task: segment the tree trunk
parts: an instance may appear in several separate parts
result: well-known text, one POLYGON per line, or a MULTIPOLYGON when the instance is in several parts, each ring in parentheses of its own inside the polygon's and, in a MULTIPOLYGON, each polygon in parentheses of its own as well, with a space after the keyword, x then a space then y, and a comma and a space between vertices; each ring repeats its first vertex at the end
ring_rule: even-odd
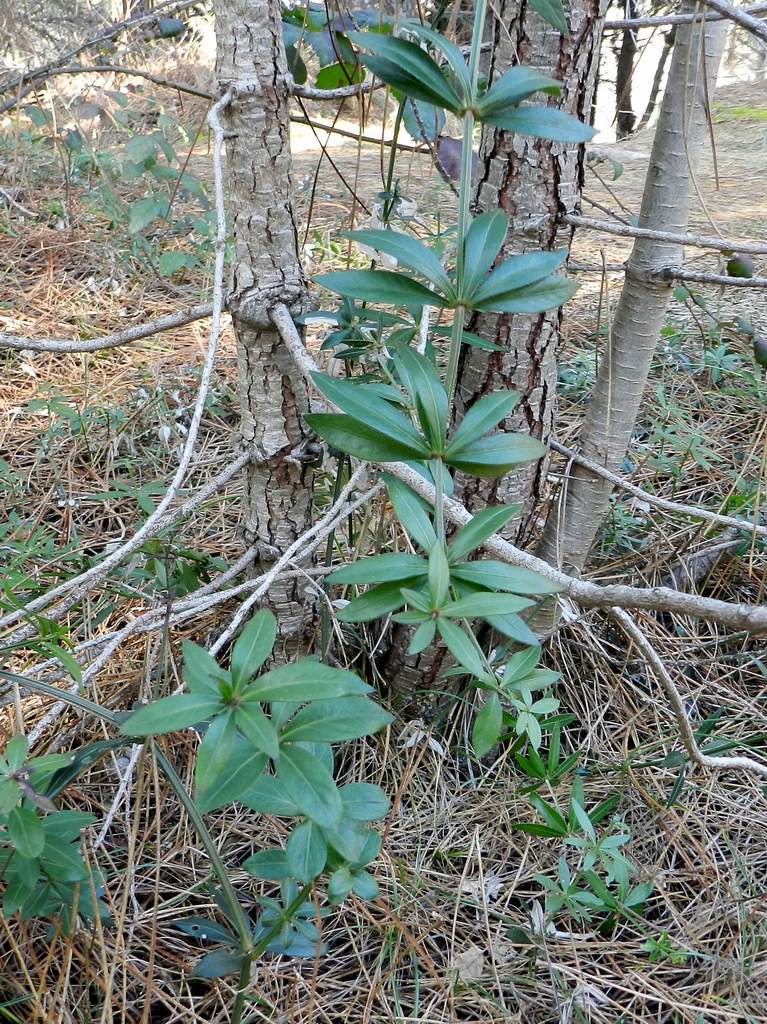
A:
MULTIPOLYGON (((585 153, 584 147, 541 140, 486 127, 482 137, 476 198, 479 212, 501 208, 509 214, 510 224, 506 245, 498 260, 520 252, 571 247, 572 230, 558 221, 561 215, 579 209, 585 153)), ((562 310, 536 315, 476 314, 467 327, 504 349, 499 354, 465 346, 459 369, 456 405, 460 415, 487 392, 510 387, 522 395, 518 406, 505 425, 506 429, 527 433, 546 442, 552 430, 557 378, 557 347, 561 334, 562 310)), ((562 95, 550 103, 589 122, 600 50, 602 3, 598 0, 576 0, 568 6, 569 35, 561 36, 528 7, 520 19, 520 0, 505 0, 501 8, 501 22, 494 18, 495 36, 490 76, 497 77, 516 61, 562 81, 562 95)), ((514 541, 523 534, 540 496, 545 474, 544 462, 526 466, 498 480, 471 479, 458 488, 471 511, 492 503, 523 502, 524 514, 509 525, 505 535, 514 541)))
MULTIPOLYGON (((640 406, 652 359, 672 288, 656 275, 666 267, 680 264, 683 254, 680 246, 637 238, 627 265, 624 287, 616 308, 605 357, 601 363, 594 393, 580 433, 581 454, 615 472, 624 459, 640 406)), ((713 22, 703 30, 699 23, 678 26, 675 47, 650 159, 639 222, 641 227, 680 233, 686 232, 692 192, 691 166, 695 165, 701 146, 706 119, 706 84, 714 85, 726 31, 726 22, 713 22), (706 73, 701 59, 705 47, 706 73)), ((609 503, 611 484, 577 465, 563 485, 562 499, 555 502, 542 538, 541 555, 552 564, 576 574, 581 571, 609 503)))
MULTIPOLYGON (((237 93, 224 115, 233 231, 232 278, 228 301, 236 334, 241 415, 240 429, 244 444, 253 449, 257 457, 247 470, 245 492, 245 538, 259 547, 259 571, 263 571, 310 525, 311 497, 309 470, 300 457, 304 436, 303 416, 308 410, 308 393, 270 320, 269 308, 279 301, 298 311, 305 298, 306 281, 300 264, 292 198, 288 108, 289 92, 279 0, 216 0, 217 76, 222 92, 233 86, 237 93)), ((284 636, 296 638, 306 624, 300 583, 274 583, 268 596, 284 636)))
MULTIPOLYGON (((616 135, 618 140, 625 138, 634 131, 636 116, 633 109, 632 94, 632 83, 635 60, 638 49, 636 37, 634 29, 623 29, 621 43, 617 56, 616 79, 616 135)), ((634 0, 630 0, 625 6, 624 17, 633 18, 637 16, 637 9, 634 0)))
POLYGON ((646 108, 636 129, 639 131, 649 123, 655 110, 669 56, 674 46, 676 33, 676 26, 672 26, 665 36, 661 55, 657 64, 646 108))
MULTIPOLYGON (((499 260, 513 254, 540 249, 569 248, 572 231, 558 222, 561 215, 578 209, 583 176, 584 147, 543 141, 487 127, 482 135, 475 206, 481 211, 503 208, 511 218, 507 241, 499 260)), ((505 428, 527 433, 546 441, 552 430, 557 376, 556 353, 562 322, 561 310, 534 316, 486 314, 476 315, 467 327, 503 348, 497 353, 466 346, 460 359, 455 411, 460 415, 487 392, 510 387, 521 394, 520 403, 505 428)), ((573 0, 568 9, 569 34, 563 37, 520 0, 503 0, 497 12, 489 74, 493 79, 517 62, 563 81, 562 95, 551 102, 586 121, 590 121, 601 34, 602 0, 573 0)), ((433 691, 445 688, 438 681, 446 652, 437 644, 416 658, 406 655, 411 630, 396 625, 383 673, 391 685, 394 698, 414 716, 432 718, 437 700, 433 691)), ((470 509, 476 510, 490 503, 522 502, 525 511, 504 531, 511 540, 523 533, 535 507, 546 475, 544 463, 524 467, 500 480, 456 480, 457 489, 470 509)))

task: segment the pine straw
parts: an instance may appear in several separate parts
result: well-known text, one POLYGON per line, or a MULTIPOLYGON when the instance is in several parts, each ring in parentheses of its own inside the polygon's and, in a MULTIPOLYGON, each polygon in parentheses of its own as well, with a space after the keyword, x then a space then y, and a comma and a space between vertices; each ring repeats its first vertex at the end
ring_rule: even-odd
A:
MULTIPOLYGON (((319 961, 263 960, 253 972, 251 1021, 330 1022, 531 1022, 767 1022, 767 971, 763 881, 767 867, 766 805, 758 783, 739 775, 690 772, 668 807, 681 768, 661 763, 678 745, 671 715, 644 667, 598 613, 568 623, 545 648, 545 662, 564 673, 557 695, 578 720, 566 731, 565 748, 580 750, 588 805, 617 794, 619 815, 632 832, 628 854, 654 888, 643 923, 621 922, 605 933, 557 919, 559 933, 541 935, 530 920, 543 894, 535 874, 553 874, 562 845, 519 832, 516 823, 535 820, 519 769, 504 756, 487 768, 466 761, 467 715, 458 706, 436 749, 401 721, 376 741, 351 745, 343 752, 342 779, 377 782, 396 797, 375 871, 382 894, 372 906, 353 900, 322 924, 330 952, 319 961), (687 960, 652 962, 642 945, 665 934, 687 960)), ((131 790, 97 856, 113 921, 65 938, 40 922, 1 922, 2 997, 27 997, 13 1010, 18 1020, 57 1022, 225 1022, 233 999, 232 982, 194 982, 188 975, 203 946, 171 927, 176 918, 218 915, 205 887, 210 866, 147 750, 140 758, 131 790)), ((24 482, 12 503, 29 521, 47 523, 59 539, 94 551, 132 527, 137 512, 134 497, 89 503, 85 497, 123 479, 135 484, 167 478, 174 456, 160 444, 157 430, 174 422, 174 389, 182 407, 190 402, 205 335, 205 324, 186 327, 121 351, 82 357, 2 356, 3 454, 24 482), (23 408, 48 383, 73 402, 127 408, 126 447, 113 452, 105 428, 46 436, 46 419, 23 408), (56 505, 59 495, 79 499, 73 507, 56 505)), ((4 250, 3 327, 46 336, 80 328, 104 332, 136 318, 169 312, 185 300, 157 281, 125 276, 114 290, 108 245, 94 246, 89 226, 76 220, 70 232, 28 227, 4 250)), ((643 619, 643 626, 677 679, 697 721, 724 707, 716 735, 747 740, 764 728, 765 674, 762 642, 695 621, 643 619)), ((734 474, 760 477, 763 410, 739 377, 716 390, 702 373, 678 374, 667 359, 658 358, 653 383, 664 383, 719 457, 708 470, 689 461, 678 483, 644 460, 636 479, 665 496, 715 505, 730 491, 734 474)), ((94 684, 92 697, 116 708, 126 708, 160 674, 168 687, 178 680, 180 641, 187 635, 203 642, 223 626, 230 608, 203 616, 188 630, 175 629, 168 660, 159 664, 155 639, 132 638, 94 684)), ((594 572, 653 584, 667 576, 677 553, 712 543, 701 529, 632 507, 645 543, 639 553, 606 552, 594 572)), ((255 897, 272 890, 238 869, 252 851, 284 842, 285 824, 241 809, 207 818, 240 893, 255 913, 255 897)), ((237 501, 221 500, 186 522, 173 540, 230 560, 239 552, 237 501)), ((199 478, 213 473, 233 451, 232 350, 228 342, 220 364, 219 407, 204 421, 199 478)), ((711 595, 736 600, 763 600, 764 557, 758 550, 717 566, 698 585, 711 595)), ((127 751, 106 758, 70 787, 60 803, 105 818, 124 770, 127 751)), ((107 735, 103 727, 68 710, 37 749, 70 749, 107 735)), ((567 360, 593 360, 594 304, 583 302, 569 311, 567 360)), ((159 741, 191 788, 195 739, 187 733, 159 741)), ((322 178, 318 223, 337 224, 338 208, 322 201, 335 187, 322 178)), ((558 435, 567 442, 577 420, 579 403, 567 398, 558 435)), ((30 696, 21 708, 27 730, 39 720, 49 703, 30 696)), ((97 629, 123 623, 133 604, 127 599, 97 629)), ((545 796, 565 809, 572 779, 545 796)), ((661 414, 651 392, 644 416, 648 425, 661 414)), ((375 198, 376 170, 370 170, 366 198, 375 198)), ((187 301, 198 298, 200 283, 185 286, 187 301)), ((12 728, 13 707, 5 711, 4 729, 12 728)), ((52 572, 40 559, 35 571, 52 572)))

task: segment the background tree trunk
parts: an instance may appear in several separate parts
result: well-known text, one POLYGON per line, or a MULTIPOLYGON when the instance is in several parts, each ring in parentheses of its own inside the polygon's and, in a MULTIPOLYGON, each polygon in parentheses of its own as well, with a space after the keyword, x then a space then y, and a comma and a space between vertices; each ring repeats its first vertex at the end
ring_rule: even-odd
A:
MULTIPOLYGON (((487 127, 482 136, 475 195, 477 211, 504 209, 510 217, 509 233, 500 260, 512 254, 541 249, 569 248, 573 231, 559 223, 560 215, 578 209, 583 177, 584 148, 526 137, 487 127)), ((546 441, 552 431, 557 373, 556 357, 562 322, 561 310, 534 316, 483 314, 475 316, 467 328, 504 348, 497 353, 465 346, 460 361, 455 410, 459 416, 487 392, 510 387, 521 394, 521 401, 505 428, 527 433, 546 441)), ((551 103, 589 122, 600 48, 602 0, 574 0, 568 7, 569 34, 562 36, 520 0, 503 0, 493 21, 493 46, 489 69, 490 78, 498 77, 513 64, 521 63, 562 81, 562 94, 551 103)), ((438 698, 434 694, 446 652, 436 645, 415 658, 406 654, 412 630, 395 625, 383 675, 390 681, 393 697, 414 716, 431 718, 438 698)), ((504 532, 513 540, 523 533, 537 502, 545 475, 544 462, 523 467, 499 480, 456 480, 458 490, 470 509, 476 510, 490 503, 522 502, 525 511, 504 532)))
MULTIPOLYGON (((303 415, 308 411, 308 395, 271 322, 268 308, 278 300, 298 310, 305 297, 306 284, 299 258, 293 210, 289 137, 287 66, 282 38, 280 4, 275 0, 216 0, 217 76, 221 91, 233 86, 238 92, 225 113, 230 200, 234 235, 231 286, 228 302, 236 334, 243 443, 255 450, 258 459, 246 470, 245 535, 248 542, 258 545, 261 572, 310 525, 311 502, 310 471, 300 457, 304 437, 303 415)), ((269 598, 285 637, 301 632, 305 621, 301 584, 292 581, 271 586, 269 598)))
MULTIPOLYGON (((616 81, 616 136, 619 141, 634 132, 636 116, 633 109, 632 94, 632 83, 636 55, 638 48, 635 29, 624 29, 621 34, 621 42, 617 52, 616 81)), ((637 8, 634 0, 628 0, 627 4, 621 6, 621 14, 627 18, 637 17, 637 8)))
MULTIPOLYGON (((624 459, 635 424, 653 356, 666 311, 672 285, 657 278, 657 272, 681 262, 683 254, 680 246, 637 238, 627 265, 624 287, 616 308, 605 357, 601 362, 594 392, 580 433, 580 449, 584 456, 616 472, 624 459)), ((714 85, 726 34, 726 22, 713 22, 704 28, 698 23, 678 26, 669 76, 656 131, 644 192, 639 225, 682 234, 687 228, 692 191, 692 175, 706 122, 707 84, 714 85)), ((544 531, 540 552, 547 561, 575 574, 581 570, 609 504, 611 484, 577 465, 563 484, 565 490, 561 500, 554 504, 544 531)))

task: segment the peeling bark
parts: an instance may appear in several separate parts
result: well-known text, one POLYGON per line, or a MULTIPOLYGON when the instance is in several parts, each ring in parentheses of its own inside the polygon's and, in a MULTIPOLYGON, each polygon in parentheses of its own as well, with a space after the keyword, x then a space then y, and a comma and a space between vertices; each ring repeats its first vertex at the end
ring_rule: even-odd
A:
MULTIPOLYGON (((308 394, 269 317, 269 307, 279 300, 298 312, 304 300, 307 286, 300 262, 292 198, 287 66, 282 38, 280 3, 275 0, 216 0, 217 76, 221 91, 233 87, 237 92, 225 115, 230 202, 233 224, 232 277, 228 303, 236 333, 242 439, 258 456, 246 472, 245 538, 259 547, 258 572, 263 572, 310 524, 311 506, 310 471, 302 458, 303 416, 308 410, 308 394)), ((284 636, 295 637, 306 625, 302 585, 297 581, 277 582, 270 590, 270 601, 284 636)))
MULTIPOLYGON (((613 317, 608 351, 602 360, 594 392, 580 433, 580 453, 614 473, 618 470, 628 449, 673 284, 658 280, 655 274, 663 268, 681 263, 683 251, 680 245, 644 238, 636 240, 627 267, 624 286, 613 317)), ((693 186, 691 167, 695 166, 706 124, 706 83, 715 83, 727 28, 723 23, 715 22, 703 29, 700 23, 679 26, 647 175, 638 226, 683 234, 687 229, 693 186), (706 54, 706 75, 703 70, 702 53, 706 54)), ((577 464, 564 484, 562 500, 555 502, 545 528, 540 553, 544 559, 574 575, 581 571, 609 503, 612 484, 577 464)))

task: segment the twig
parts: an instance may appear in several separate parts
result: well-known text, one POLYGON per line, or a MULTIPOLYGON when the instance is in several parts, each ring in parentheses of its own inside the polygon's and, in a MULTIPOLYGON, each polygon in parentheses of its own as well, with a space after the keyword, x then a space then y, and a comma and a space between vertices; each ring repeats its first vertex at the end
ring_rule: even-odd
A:
POLYGON ((743 278, 726 275, 687 270, 683 268, 673 267, 667 267, 660 271, 654 272, 650 275, 656 279, 671 281, 675 280, 740 288, 753 288, 762 289, 767 288, 767 278, 756 276, 748 278, 743 278))
MULTIPOLYGON (((616 30, 686 24, 699 20, 699 14, 675 14, 667 15, 605 20, 603 30, 616 30)), ((767 11, 767 2, 761 1, 740 9, 741 13, 755 14, 767 11)), ((714 13, 707 16, 707 21, 723 20, 726 15, 719 13, 714 13)))
POLYGON ((703 767, 713 769, 738 769, 767 778, 767 765, 746 756, 715 756, 705 754, 699 747, 685 710, 684 703, 669 672, 654 647, 637 625, 633 618, 623 609, 615 607, 608 609, 608 613, 634 642, 648 663, 667 696, 685 748, 691 761, 703 767))
MULTIPOLYGON (((547 562, 514 546, 497 534, 493 534, 482 544, 486 551, 504 562, 532 570, 558 586, 561 592, 560 601, 564 596, 583 606, 593 608, 638 608, 687 615, 719 622, 734 629, 742 629, 762 633, 767 632, 767 605, 744 605, 685 593, 665 587, 639 588, 621 584, 602 585, 575 578, 553 567, 547 562)), ((272 319, 298 368, 309 384, 313 385, 312 374, 318 371, 317 365, 305 347, 286 306, 278 304, 271 311, 272 319)), ((404 463, 385 463, 385 471, 403 482, 433 506, 435 493, 433 485, 404 463)), ((446 519, 458 526, 465 526, 474 518, 460 502, 444 497, 444 511, 446 519)))
POLYGON ((699 248, 711 249, 723 252, 734 252, 746 254, 761 255, 767 254, 767 242, 732 242, 718 238, 654 230, 571 214, 567 214, 561 218, 566 223, 573 226, 624 237, 644 238, 699 248))
POLYGON ((115 333, 98 338, 81 340, 57 339, 35 339, 0 332, 0 347, 29 351, 68 354, 99 351, 124 345, 211 316, 214 308, 213 303, 203 303, 115 333))
POLYGON ((370 92, 377 88, 382 87, 382 83, 377 82, 373 79, 357 84, 353 84, 332 89, 321 89, 303 84, 296 83, 293 79, 289 78, 290 91, 294 95, 309 100, 323 101, 343 99, 362 95, 370 92))
POLYGON ((767 526, 739 518, 721 514, 699 507, 668 500, 654 494, 632 483, 624 477, 610 471, 589 459, 584 457, 578 452, 559 443, 553 439, 549 439, 549 445, 554 451, 583 466, 591 472, 607 480, 617 487, 665 511, 679 514, 733 528, 763 537, 767 537, 767 526))
POLYGON ((362 135, 359 132, 307 118, 291 115, 290 120, 293 123, 307 126, 352 139, 359 143, 390 147, 394 146, 399 150, 410 152, 423 152, 421 147, 405 143, 395 142, 391 140, 372 136, 362 135))
POLYGON ((51 68, 46 75, 46 79, 64 75, 71 75, 91 73, 110 73, 142 78, 162 87, 165 87, 201 98, 212 100, 216 98, 214 93, 180 82, 162 77, 141 69, 120 65, 109 64, 79 65, 75 64, 51 68))
POLYGON ((34 217, 39 216, 35 212, 25 207, 17 201, 15 199, 10 192, 0 186, 0 197, 10 206, 18 211, 25 216, 34 217))
POLYGON ((754 17, 742 8, 735 7, 726 0, 702 0, 705 6, 715 11, 720 15, 734 22, 756 36, 765 43, 767 43, 767 23, 754 17))

